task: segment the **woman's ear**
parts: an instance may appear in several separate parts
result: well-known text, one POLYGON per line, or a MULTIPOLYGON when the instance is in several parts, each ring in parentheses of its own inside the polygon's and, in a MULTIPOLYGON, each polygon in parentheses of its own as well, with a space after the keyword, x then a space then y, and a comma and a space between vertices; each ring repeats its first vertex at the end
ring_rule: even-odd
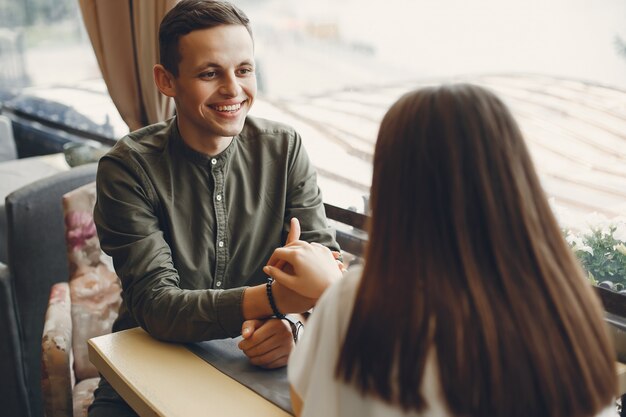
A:
POLYGON ((155 83, 158 89, 165 95, 169 97, 176 97, 176 90, 174 84, 174 76, 166 69, 160 64, 156 64, 153 68, 153 74, 155 83))

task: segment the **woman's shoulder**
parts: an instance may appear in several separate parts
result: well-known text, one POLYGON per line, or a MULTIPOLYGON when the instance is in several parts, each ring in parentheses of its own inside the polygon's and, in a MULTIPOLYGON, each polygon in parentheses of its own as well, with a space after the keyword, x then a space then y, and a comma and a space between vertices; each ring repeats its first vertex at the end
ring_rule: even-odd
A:
POLYGON ((353 309, 354 303, 361 279, 361 267, 352 269, 348 272, 346 272, 342 278, 331 285, 324 293, 315 306, 313 315, 316 331, 324 332, 324 338, 328 337, 339 340, 341 340, 347 328, 353 309), (328 329, 335 328, 332 332, 328 329))
POLYGON ((617 417, 618 415, 616 407, 613 401, 612 403, 596 415, 595 417, 617 417))

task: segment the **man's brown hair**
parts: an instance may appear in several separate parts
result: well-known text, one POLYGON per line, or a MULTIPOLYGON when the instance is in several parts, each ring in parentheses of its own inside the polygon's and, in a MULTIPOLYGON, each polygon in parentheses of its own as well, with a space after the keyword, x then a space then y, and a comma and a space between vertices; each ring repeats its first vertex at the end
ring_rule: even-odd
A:
POLYGON ((178 47, 179 38, 195 30, 212 28, 221 25, 244 25, 252 38, 252 33, 249 20, 245 13, 235 6, 227 2, 208 0, 182 0, 166 14, 161 22, 159 30, 160 64, 168 71, 176 77, 178 76, 178 65, 181 59, 178 47))
POLYGON ((427 88, 407 94, 392 106, 382 121, 375 150, 371 200, 373 211, 363 274, 345 340, 336 367, 337 378, 355 384, 361 390, 407 409, 424 410, 431 400, 420 395, 426 359, 434 350, 445 402, 453 416, 590 417, 609 405, 616 392, 615 354, 602 318, 602 309, 575 258, 563 238, 541 186, 519 128, 506 106, 493 93, 471 84, 427 88))

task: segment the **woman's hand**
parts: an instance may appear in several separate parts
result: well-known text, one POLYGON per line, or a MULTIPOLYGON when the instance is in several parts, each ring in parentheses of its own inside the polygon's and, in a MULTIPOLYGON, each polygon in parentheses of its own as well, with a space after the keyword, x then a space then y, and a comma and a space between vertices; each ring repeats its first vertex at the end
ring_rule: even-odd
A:
POLYGON ((342 276, 342 272, 338 265, 335 255, 327 248, 317 243, 308 243, 300 240, 290 242, 287 246, 276 249, 270 258, 264 272, 270 276, 280 284, 306 298, 318 299, 327 287, 342 276), (283 268, 277 267, 271 265, 279 265, 283 268))
POLYGON ((272 285, 272 292, 276 306, 279 312, 284 314, 295 313, 302 313, 307 311, 316 305, 317 298, 310 298, 288 288, 276 280, 272 285))

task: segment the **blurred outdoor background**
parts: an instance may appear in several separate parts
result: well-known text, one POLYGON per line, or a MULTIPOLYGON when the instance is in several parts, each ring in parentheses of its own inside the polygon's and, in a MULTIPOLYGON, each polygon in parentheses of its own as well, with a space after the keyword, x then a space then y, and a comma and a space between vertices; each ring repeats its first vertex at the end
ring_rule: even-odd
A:
MULTIPOLYGON (((491 87, 509 104, 522 126, 545 188, 562 214, 562 222, 574 223, 594 212, 611 219, 626 214, 626 3, 622 0, 481 0, 470 2, 459 0, 389 0, 382 2, 347 0, 239 0, 234 2, 248 14, 253 23, 260 93, 253 114, 290 123, 300 132, 319 175, 319 182, 327 202, 365 212, 371 175, 371 156, 379 122, 388 107, 402 94, 421 85, 460 81, 471 82, 491 87)), ((51 106, 62 106, 75 114, 76 127, 117 139, 129 131, 109 98, 79 12, 77 0, 0 0, 0 101, 46 115, 51 106)))

